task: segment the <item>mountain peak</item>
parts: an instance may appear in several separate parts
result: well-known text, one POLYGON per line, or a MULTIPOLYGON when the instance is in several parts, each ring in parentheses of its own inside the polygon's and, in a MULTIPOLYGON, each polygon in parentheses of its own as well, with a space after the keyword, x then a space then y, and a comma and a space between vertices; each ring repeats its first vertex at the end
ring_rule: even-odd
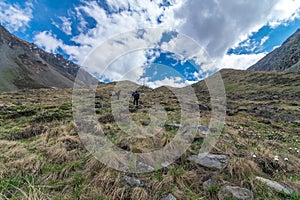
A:
POLYGON ((0 60, 0 91, 6 91, 25 88, 60 87, 72 87, 78 70, 79 66, 69 61, 59 54, 51 54, 39 48, 34 44, 23 40, 12 34, 2 26, 0 24, 0 49, 1 53, 0 60))
POLYGON ((273 71, 273 70, 277 71, 298 72, 300 71, 300 29, 298 29, 295 33, 286 40, 281 46, 277 48, 273 51, 268 54, 263 58, 255 64, 249 68, 248 69, 248 70, 257 71, 273 71))

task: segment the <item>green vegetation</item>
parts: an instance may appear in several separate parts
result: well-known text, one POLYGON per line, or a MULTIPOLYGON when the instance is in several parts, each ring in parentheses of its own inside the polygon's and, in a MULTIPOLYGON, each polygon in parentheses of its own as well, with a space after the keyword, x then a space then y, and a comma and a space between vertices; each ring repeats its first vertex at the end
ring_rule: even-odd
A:
MULTIPOLYGON (((178 199, 217 199, 222 185, 235 185, 250 189, 254 194, 254 199, 299 199, 300 161, 300 128, 295 120, 300 119, 299 105, 300 97, 298 93, 300 76, 296 74, 281 74, 292 84, 288 85, 268 73, 229 71, 222 72, 227 91, 227 103, 228 115, 217 145, 213 147, 211 153, 227 155, 230 159, 228 166, 224 169, 220 170, 209 169, 187 159, 191 155, 196 155, 201 147, 206 136, 198 132, 192 144, 182 156, 168 166, 151 173, 141 174, 133 174, 121 172, 111 169, 100 162, 85 149, 78 135, 76 126, 72 119, 71 89, 45 89, 4 93, 0 94, 0 199, 158 199, 162 196, 171 193, 178 199), (289 196, 274 191, 265 185, 255 180, 256 176, 264 177, 289 186, 296 191, 289 196), (145 185, 132 187, 120 184, 120 180, 124 175, 131 176, 143 181, 145 185), (202 183, 209 179, 214 179, 215 185, 203 190, 202 183), (256 81, 267 80, 264 84, 256 81), (276 88, 273 81, 277 81, 276 88)), ((148 88, 143 88, 145 95, 141 95, 142 106, 138 109, 132 108, 129 114, 135 124, 148 130, 146 134, 139 129, 134 129, 136 134, 140 134, 144 137, 137 137, 126 133, 118 127, 110 107, 111 94, 114 88, 114 84, 106 84, 98 86, 96 102, 105 106, 96 108, 96 115, 101 128, 109 139, 118 147, 124 150, 139 153, 151 152, 162 148, 169 144, 176 135, 179 129, 171 124, 180 124, 180 106, 173 93, 163 88, 152 90, 148 88), (151 124, 151 109, 154 104, 159 104, 166 117, 158 115, 159 126, 151 124)), ((207 89, 194 84, 198 96, 200 105, 211 106, 206 95, 207 89)), ((208 126, 210 122, 211 110, 201 110, 200 124, 208 126)), ((131 131, 130 126, 124 128, 131 131)))

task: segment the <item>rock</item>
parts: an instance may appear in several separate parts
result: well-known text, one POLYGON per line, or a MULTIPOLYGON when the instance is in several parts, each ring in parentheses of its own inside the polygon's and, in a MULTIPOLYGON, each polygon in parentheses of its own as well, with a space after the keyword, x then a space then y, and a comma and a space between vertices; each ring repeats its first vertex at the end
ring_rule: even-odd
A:
POLYGON ((227 108, 226 113, 228 116, 233 116, 237 114, 237 111, 233 109, 228 109, 227 108))
POLYGON ((201 105, 200 103, 199 108, 199 110, 204 111, 211 111, 212 110, 209 106, 205 105, 201 105))
POLYGON ((138 170, 141 170, 150 172, 155 170, 153 167, 142 162, 138 162, 137 165, 138 170))
POLYGON ((300 120, 295 120, 291 123, 300 123, 300 120))
POLYGON ((138 111, 137 110, 138 108, 134 106, 135 107, 131 106, 133 107, 129 107, 129 111, 132 112, 138 111))
POLYGON ((120 182, 121 185, 126 185, 130 187, 142 187, 146 185, 140 180, 132 177, 131 177, 124 175, 126 176, 121 177, 120 182))
POLYGON ((196 127, 201 131, 201 133, 204 135, 206 135, 210 133, 210 131, 208 127, 206 126, 200 125, 196 127))
POLYGON ((208 180, 202 183, 204 184, 201 186, 203 186, 203 190, 207 190, 213 187, 217 186, 217 184, 211 179, 208 180))
POLYGON ((172 164, 173 163, 169 162, 165 161, 166 162, 161 163, 161 165, 164 169, 165 168, 172 164))
POLYGON ((239 112, 247 112, 248 110, 248 108, 246 107, 241 106, 236 110, 239 112))
MULTIPOLYGON (((188 128, 195 129, 199 129, 203 135, 209 134, 210 132, 209 128, 207 126, 201 125, 197 125, 195 126, 188 126, 188 128)), ((174 123, 175 124, 167 124, 165 125, 171 127, 180 128, 184 126, 182 124, 178 124, 174 123)))
POLYGON ((298 119, 293 115, 291 114, 281 114, 279 117, 279 119, 285 122, 289 122, 289 123, 294 121, 298 119))
POLYGON ((168 105, 168 103, 163 101, 161 101, 160 104, 163 105, 168 105))
POLYGON ((264 120, 257 121, 260 123, 267 124, 268 125, 272 124, 270 120, 262 119, 264 120))
POLYGON ((289 196, 294 192, 293 190, 289 189, 277 182, 270 180, 260 177, 256 177, 256 181, 257 180, 261 182, 269 187, 275 191, 279 193, 281 193, 285 194, 289 196))
POLYGON ((196 163, 201 165, 205 167, 217 169, 222 169, 226 167, 228 165, 229 159, 226 155, 222 155, 206 154, 201 154, 197 155, 193 155, 188 158, 189 161, 195 161, 196 163))
POLYGON ((245 188, 238 187, 232 186, 226 186, 222 187, 218 194, 218 198, 221 200, 229 199, 244 200, 252 200, 253 198, 253 193, 249 190, 245 188))
POLYGON ((184 126, 180 124, 174 124, 176 123, 172 124, 167 124, 167 126, 168 126, 179 128, 184 126))
POLYGON ((176 196, 175 198, 170 192, 170 194, 163 196, 160 198, 158 199, 161 200, 176 200, 176 196))
POLYGON ((95 106, 95 108, 104 108, 108 106, 105 104, 100 103, 96 103, 95 106))

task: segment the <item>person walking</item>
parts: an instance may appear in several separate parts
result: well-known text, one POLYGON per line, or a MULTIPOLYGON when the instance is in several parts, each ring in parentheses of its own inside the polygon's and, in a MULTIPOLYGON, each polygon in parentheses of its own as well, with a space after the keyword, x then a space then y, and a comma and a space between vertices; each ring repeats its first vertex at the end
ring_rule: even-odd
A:
POLYGON ((134 99, 133 105, 134 104, 137 108, 138 106, 139 96, 140 96, 138 92, 136 90, 133 94, 132 92, 132 95, 134 99))

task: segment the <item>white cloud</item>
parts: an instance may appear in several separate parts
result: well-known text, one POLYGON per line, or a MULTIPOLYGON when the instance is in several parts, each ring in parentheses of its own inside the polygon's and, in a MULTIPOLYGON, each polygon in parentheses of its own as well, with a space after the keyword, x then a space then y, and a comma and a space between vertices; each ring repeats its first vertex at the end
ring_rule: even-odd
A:
POLYGON ((215 64, 220 68, 227 68, 236 69, 240 69, 244 70, 248 68, 254 64, 266 55, 266 53, 261 53, 257 54, 244 54, 238 55, 234 54, 226 55, 219 61, 215 64))
POLYGON ((184 87, 189 85, 195 83, 194 81, 190 81, 184 80, 180 77, 167 77, 161 80, 151 81, 150 82, 148 78, 140 79, 139 82, 141 84, 146 83, 146 87, 147 86, 151 88, 156 88, 162 86, 180 87, 184 87))
MULTIPOLYGON (((230 0, 201 0, 171 0, 171 6, 167 7, 160 7, 161 0, 144 1, 126 0, 122 1, 112 0, 107 0, 109 12, 100 7, 96 1, 86 1, 81 5, 68 12, 69 16, 60 17, 64 25, 64 30, 67 34, 71 34, 71 20, 76 15, 78 28, 81 33, 72 37, 72 41, 79 45, 77 46, 67 45, 50 32, 42 32, 36 35, 35 40, 40 46, 44 46, 47 51, 55 51, 59 47, 74 58, 81 64, 85 62, 88 55, 93 57, 86 64, 93 70, 101 74, 106 66, 100 65, 107 62, 101 58, 103 57, 108 60, 116 58, 119 54, 123 55, 130 42, 137 46, 135 47, 148 45, 147 41, 156 41, 161 37, 161 33, 150 35, 145 35, 144 40, 132 37, 126 38, 122 41, 125 45, 115 41, 109 44, 105 50, 98 51, 97 47, 103 44, 109 39, 117 35, 141 28, 157 27, 176 30, 191 37, 199 46, 187 42, 178 38, 174 38, 168 42, 163 44, 162 47, 166 48, 187 58, 192 59, 196 57, 201 59, 195 59, 196 63, 200 64, 204 64, 201 72, 206 72, 211 70, 216 67, 225 68, 246 69, 265 55, 265 53, 246 55, 225 55, 228 49, 236 46, 242 41, 246 40, 253 33, 263 26, 269 24, 273 26, 293 19, 300 16, 296 11, 300 6, 300 0, 246 0, 242 1, 230 0), (88 21, 86 16, 93 18, 96 23, 94 27, 88 30, 88 21), (211 62, 209 56, 217 63, 215 65, 211 62), (89 53, 93 51, 92 55, 89 53)), ((128 53, 118 60, 105 72, 104 76, 113 80, 122 79, 126 73, 134 69, 134 73, 130 74, 133 80, 138 80, 139 76, 144 73, 143 65, 147 61, 146 52, 128 53)), ((175 79, 169 78, 152 83, 153 87, 159 84, 182 84, 175 79)), ((263 45, 268 38, 267 36, 255 45, 263 45)))
POLYGON ((279 0, 272 11, 268 17, 269 19, 269 25, 274 28, 284 22, 293 20, 300 17, 300 1, 298 0, 279 0))
POLYGON ((222 57, 226 53, 227 49, 233 46, 237 43, 241 41, 241 38, 245 38, 245 35, 249 35, 253 31, 257 31, 259 27, 260 27, 266 23, 266 18, 272 10, 275 2, 267 0, 258 1, 252 0, 241 1, 231 0, 224 1, 222 0, 214 0, 216 1, 206 0, 201 1, 193 0, 189 0, 185 5, 178 13, 178 17, 186 17, 186 23, 179 30, 192 37, 204 47, 213 58, 222 57))
POLYGON ((61 17, 58 18, 61 20, 61 23, 59 23, 53 22, 52 24, 62 31, 67 35, 71 35, 72 33, 72 26, 71 28, 72 23, 71 18, 69 18, 61 16, 61 17))
POLYGON ((262 38, 260 44, 261 47, 264 43, 265 45, 265 43, 269 38, 269 36, 266 36, 262 38))
POLYGON ((1 1, 0 4, 0 20, 1 24, 4 24, 8 30, 12 31, 16 31, 23 30, 30 25, 29 24, 29 23, 33 17, 32 13, 33 5, 33 4, 29 1, 25 3, 25 7, 23 8, 18 4, 17 3, 13 4, 7 3, 5 1, 1 1))
POLYGON ((246 0, 242 1, 230 0, 213 0, 215 1, 205 0, 200 1, 196 0, 190 0, 183 6, 181 10, 177 12, 177 18, 186 18, 186 22, 181 26, 179 30, 193 38, 208 51, 209 55, 215 58, 221 58, 225 55, 228 48, 236 46, 242 41, 246 40, 248 36, 255 32, 264 25, 270 24, 275 22, 278 23, 282 23, 286 20, 293 18, 293 17, 298 15, 294 14, 300 6, 300 1, 296 0, 276 0, 272 1, 266 0, 246 0))
MULTIPOLYGON (((138 48, 142 47, 155 46, 162 36, 161 30, 151 34, 145 33, 142 39, 131 35, 127 38, 124 38, 123 44, 113 41, 107 44, 103 43, 120 34, 122 35, 128 31, 136 30, 141 28, 150 27, 173 27, 177 26, 180 20, 176 21, 172 15, 174 15, 173 11, 168 8, 164 8, 159 6, 160 1, 154 1, 138 2, 129 0, 116 3, 115 1, 107 1, 108 5, 111 9, 109 13, 99 6, 96 1, 86 2, 74 9, 74 11, 69 11, 70 14, 76 13, 79 20, 79 30, 86 30, 78 35, 72 37, 72 41, 76 42, 80 46, 72 46, 64 44, 52 34, 48 32, 43 32, 36 35, 35 40, 37 44, 44 47, 49 51, 55 51, 59 47, 74 58, 78 59, 79 64, 86 65, 92 71, 112 80, 120 80, 124 78, 125 73, 129 71, 135 66, 135 73, 131 73, 131 79, 137 81, 139 77, 144 71, 143 67, 147 60, 146 55, 146 51, 141 51, 137 53, 129 53, 118 60, 107 70, 103 73, 107 59, 111 61, 117 57, 126 54, 126 49, 138 48), (83 16, 88 16, 93 18, 96 22, 95 27, 86 31, 87 22, 83 16), (158 24, 157 19, 161 17, 162 23, 158 24), (103 44, 108 46, 105 47, 97 48, 103 44), (87 62, 86 57, 92 57, 87 62), (121 10, 121 12, 113 12, 121 10), (132 45, 129 48, 128 44, 132 45)), ((181 5, 179 0, 175 7, 181 5)), ((66 17, 60 19, 70 19, 66 17)), ((174 6, 177 1, 174 1, 174 6)))
POLYGON ((42 47, 47 51, 53 53, 55 53, 56 52, 58 48, 63 46, 63 41, 61 40, 56 39, 56 36, 52 34, 53 33, 46 31, 44 31, 35 35, 34 40, 36 44, 42 47))
POLYGON ((33 39, 34 41, 34 43, 43 48, 48 52, 55 53, 57 53, 58 48, 60 48, 64 50, 66 54, 68 54, 69 55, 71 60, 79 61, 78 60, 78 58, 80 54, 86 55, 90 52, 91 48, 88 46, 79 46, 81 47, 75 46, 65 45, 61 39, 57 39, 57 36, 48 31, 44 31, 35 35, 33 39))
POLYGON ((144 51, 135 51, 122 56, 118 58, 112 63, 108 66, 102 74, 104 76, 103 80, 108 79, 112 80, 111 81, 126 80, 136 81, 137 82, 143 74, 145 69, 144 66, 147 60, 144 51))

